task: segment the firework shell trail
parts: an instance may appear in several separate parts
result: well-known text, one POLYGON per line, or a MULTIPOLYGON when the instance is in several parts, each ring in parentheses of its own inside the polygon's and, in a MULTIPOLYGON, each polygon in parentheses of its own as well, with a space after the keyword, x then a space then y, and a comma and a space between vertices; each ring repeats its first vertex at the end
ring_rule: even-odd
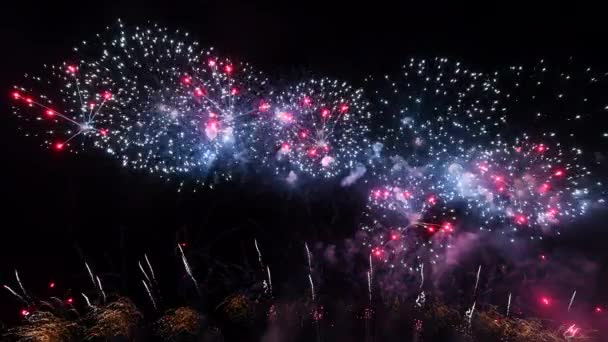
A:
POLYGON ((311 274, 308 275, 310 285, 311 293, 311 298, 314 303, 315 300, 315 289, 313 280, 311 274))
POLYGON ((369 271, 371 276, 373 276, 374 268, 373 270, 372 254, 370 254, 369 257, 369 271))
POLYGON ((368 297, 370 304, 372 300, 372 276, 370 271, 368 271, 367 274, 368 292, 368 297))
POLYGON ((182 248, 180 244, 178 244, 178 248, 180 252, 183 265, 186 272, 192 281, 198 294, 200 295, 200 290, 197 281, 193 275, 193 273, 189 264, 182 248))
POLYGON ((157 306, 156 302, 152 294, 148 285, 145 280, 142 279, 142 282, 153 306, 156 311, 158 309, 157 306))
POLYGON ((87 303, 87 306, 91 308, 96 308, 91 304, 90 300, 86 294, 82 293, 81 294, 83 298, 84 298, 86 303, 87 303))
POLYGON ((465 316, 466 316, 469 327, 471 324, 472 318, 474 314, 475 310, 476 302, 474 302, 470 308, 465 312, 465 316))
POLYGON ((268 279, 268 287, 270 295, 271 296, 273 296, 273 290, 271 274, 269 266, 267 266, 266 269, 266 271, 268 279))
POLYGON ((18 284, 22 292, 23 296, 27 298, 28 296, 23 285, 21 281, 17 270, 15 270, 15 276, 18 284))
POLYGON ((98 283, 97 283, 93 274, 90 267, 89 267, 88 263, 85 262, 85 266, 86 268, 91 281, 92 281, 93 284, 95 289, 98 289, 98 283))
POLYGON ((474 290, 474 295, 476 295, 479 281, 481 269, 481 265, 479 265, 476 277, 475 285, 474 290))
POLYGON ((105 303, 107 298, 100 279, 99 276, 96 276, 96 278, 99 290, 102 295, 103 303, 105 303))
POLYGON ((153 280, 156 284, 156 279, 154 271, 150 262, 147 256, 147 254, 144 254, 144 257, 146 261, 147 265, 153 280))
POLYGON ((507 305, 506 314, 507 318, 509 316, 511 304, 511 293, 509 293, 507 305))
POLYGON ((140 261, 138 261, 138 265, 140 270, 144 276, 145 278, 148 282, 149 283, 151 283, 150 279, 146 272, 142 266, 142 265, 140 261))
POLYGON ((257 239, 254 239, 254 245, 257 252, 259 264, 263 272, 264 269, 264 266, 262 258, 262 255, 260 249, 258 245, 257 239))
POLYGON ((3 287, 7 290, 13 295, 21 301, 27 305, 28 303, 24 298, 10 287, 7 285, 3 285, 3 287))
POLYGON ((307 259, 309 271, 309 274, 312 274, 312 260, 311 253, 308 246, 306 242, 305 243, 305 248, 307 255, 307 259))
POLYGON ((421 279, 420 284, 420 289, 424 288, 423 287, 425 278, 424 277, 424 264, 421 264, 420 267, 420 275, 421 279))
POLYGON ((576 290, 575 290, 572 295, 570 300, 569 303, 567 310, 567 312, 570 312, 572 306, 574 302, 576 294, 576 290))

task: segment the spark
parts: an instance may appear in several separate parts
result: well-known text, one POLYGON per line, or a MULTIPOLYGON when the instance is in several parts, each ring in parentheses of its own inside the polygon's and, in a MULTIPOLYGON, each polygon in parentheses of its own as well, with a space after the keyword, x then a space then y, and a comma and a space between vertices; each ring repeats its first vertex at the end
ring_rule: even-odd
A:
POLYGON ((550 305, 550 299, 547 297, 542 297, 541 299, 541 303, 545 305, 550 305))

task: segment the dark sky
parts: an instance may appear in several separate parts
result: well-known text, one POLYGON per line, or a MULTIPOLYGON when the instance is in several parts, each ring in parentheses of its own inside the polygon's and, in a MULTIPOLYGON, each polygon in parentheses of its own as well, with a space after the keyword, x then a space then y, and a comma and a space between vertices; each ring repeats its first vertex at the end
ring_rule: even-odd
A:
MULTIPOLYGON (((432 2, 377 1, 349 2, 315 1, 91 1, 48 1, 37 3, 14 0, 2 5, 0 17, 0 36, 2 40, 0 59, 0 88, 8 95, 10 87, 26 71, 37 70, 41 64, 62 62, 77 42, 90 37, 119 18, 128 24, 144 24, 148 21, 188 31, 204 45, 215 46, 221 53, 250 62, 276 78, 306 71, 356 81, 370 73, 390 72, 411 56, 427 57, 444 56, 457 59, 479 68, 491 68, 517 63, 533 63, 539 58, 559 60, 573 55, 593 65, 608 66, 607 26, 600 9, 588 7, 569 8, 555 2, 551 5, 535 5, 488 1, 483 5, 465 5, 460 1, 432 2)), ((120 227, 126 228, 132 256, 144 252, 147 242, 159 250, 172 244, 175 231, 183 227, 203 227, 223 221, 222 215, 238 213, 244 219, 232 218, 225 222, 225 229, 239 229, 249 221, 258 235, 265 218, 260 212, 272 212, 274 203, 287 194, 272 195, 272 186, 263 183, 245 191, 235 185, 211 194, 177 195, 173 186, 119 169, 112 161, 102 157, 52 154, 16 133, 16 124, 4 95, 0 101, 0 145, 2 155, 3 220, 0 238, 0 284, 11 280, 11 269, 19 267, 32 288, 43 287, 47 279, 62 277, 68 282, 71 272, 82 272, 78 249, 109 269, 120 252, 120 227), (243 193, 242 202, 236 203, 227 196, 243 193), (248 200, 256 203, 256 208, 239 207, 248 200), (213 208, 223 208, 213 214, 213 208)), ((294 233, 309 238, 336 239, 347 233, 328 233, 322 228, 307 232, 296 223, 294 233)), ((356 210, 361 203, 345 205, 339 223, 346 225, 356 220, 356 210)), ((289 214, 312 219, 297 208, 299 199, 292 200, 289 214)), ((337 189, 332 195, 338 205, 349 198, 349 194, 337 189)), ((288 231, 273 237, 267 232, 266 240, 287 241, 288 231)), ((332 212, 327 210, 311 220, 331 220, 332 212)), ((278 218, 276 226, 290 223, 278 218)))
POLYGON ((16 71, 20 65, 31 66, 65 55, 74 42, 85 39, 120 17, 128 23, 141 24, 150 21, 189 31, 205 44, 217 47, 224 53, 237 56, 272 71, 279 67, 283 70, 303 68, 344 77, 385 69, 412 55, 453 57, 477 65, 507 64, 527 61, 531 59, 574 55, 595 62, 606 61, 605 41, 606 27, 597 8, 583 6, 573 7, 538 4, 520 4, 516 2, 488 2, 484 5, 451 1, 440 2, 366 1, 357 5, 344 1, 226 1, 101 1, 86 5, 79 1, 40 2, 36 3, 13 1, 3 10, 2 29, 5 65, 16 71))

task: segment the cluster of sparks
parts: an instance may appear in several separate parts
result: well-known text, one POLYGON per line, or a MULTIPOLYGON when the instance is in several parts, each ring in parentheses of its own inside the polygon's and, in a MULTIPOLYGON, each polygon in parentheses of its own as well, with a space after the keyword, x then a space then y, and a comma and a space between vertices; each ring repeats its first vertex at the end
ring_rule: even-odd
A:
MULTIPOLYGON (((362 229, 367 232, 365 244, 374 256, 394 267, 400 264, 413 272, 419 272, 421 261, 435 263, 444 255, 442 251, 451 247, 454 237, 461 231, 498 231, 513 243, 520 232, 532 239, 541 238, 544 233, 559 234, 558 226, 583 214, 595 205, 604 203, 602 182, 593 182, 590 169, 584 161, 584 151, 576 145, 573 133, 542 129, 551 125, 550 119, 540 112, 537 94, 544 94, 543 105, 550 103, 564 112, 564 120, 579 120, 580 114, 572 115, 563 93, 554 94, 555 84, 543 84, 548 79, 547 68, 541 64, 526 74, 520 67, 511 67, 505 76, 498 73, 483 74, 466 70, 459 64, 438 58, 430 61, 412 59, 397 76, 371 77, 366 80, 376 89, 373 110, 379 117, 377 130, 381 132, 372 142, 372 151, 368 163, 374 174, 369 192, 367 209, 362 229), (540 131, 525 133, 513 130, 509 122, 512 112, 523 107, 528 111, 538 111, 532 118, 540 131), (520 94, 523 88, 530 88, 531 93, 520 94)), ((582 74, 559 74, 559 82, 575 81, 574 87, 591 91, 606 77, 593 75, 589 70, 582 74)), ((606 109, 605 105, 585 96, 578 107, 579 97, 571 100, 582 113, 600 113, 606 109)))
POLYGON ((338 175, 340 170, 352 168, 361 156, 367 137, 370 114, 367 110, 368 105, 363 98, 363 91, 354 89, 346 83, 321 78, 305 81, 276 94, 273 98, 276 107, 271 122, 271 132, 272 140, 266 150, 268 164, 273 166, 277 172, 292 170, 309 174, 330 177, 338 175))
MULTIPOLYGON (((344 82, 323 78, 305 80, 277 91, 263 75, 248 65, 217 56, 213 49, 202 49, 183 32, 172 33, 158 26, 128 30, 120 21, 91 43, 84 42, 75 51, 76 58, 58 66, 48 66, 44 77, 27 75, 23 85, 15 86, 12 95, 15 114, 27 122, 26 135, 44 136, 44 143, 56 150, 80 151, 96 146, 119 160, 123 166, 163 175, 192 175, 200 180, 212 176, 231 180, 234 169, 247 165, 285 176, 289 182, 296 181, 298 173, 313 177, 337 177, 352 169, 371 170, 367 223, 362 228, 370 233, 367 243, 375 256, 385 258, 390 254, 407 267, 418 269, 421 247, 431 259, 439 257, 438 249, 449 248, 451 236, 457 232, 465 214, 474 213, 482 230, 517 231, 529 227, 547 230, 563 221, 583 214, 592 203, 588 168, 580 160, 583 150, 560 142, 554 133, 512 134, 507 122, 514 108, 526 104, 527 96, 517 96, 524 83, 541 84, 518 68, 509 68, 510 74, 473 72, 446 59, 411 60, 398 75, 367 79, 373 91, 367 95, 344 82)), ((588 73, 585 79, 592 85, 601 79, 588 73)), ((570 80, 571 75, 561 73, 560 80, 570 80)), ((564 93, 558 93, 556 100, 563 101, 564 93)), ((540 112, 535 119, 546 117, 540 112)))
POLYGON ((362 149, 366 132, 365 119, 369 118, 361 92, 346 84, 324 78, 303 82, 283 92, 269 91, 267 78, 247 65, 216 56, 213 49, 203 50, 184 33, 171 33, 159 26, 129 30, 120 21, 117 26, 111 27, 93 43, 85 42, 75 50, 76 59, 57 66, 47 66, 43 77, 27 75, 22 85, 16 86, 11 95, 15 103, 15 113, 31 125, 25 129, 27 135, 43 136, 45 144, 58 151, 63 150, 81 151, 92 146, 100 148, 121 161, 123 166, 166 176, 192 174, 199 179, 214 175, 228 180, 236 166, 262 161, 270 168, 283 168, 318 176, 330 176, 347 167, 362 149), (41 124, 40 130, 30 127, 41 124))

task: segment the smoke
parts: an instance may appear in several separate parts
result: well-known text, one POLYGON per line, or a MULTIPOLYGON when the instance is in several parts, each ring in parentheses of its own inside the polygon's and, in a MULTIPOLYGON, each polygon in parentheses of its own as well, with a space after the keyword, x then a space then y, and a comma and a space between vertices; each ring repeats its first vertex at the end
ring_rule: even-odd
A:
POLYGON ((298 176, 297 175, 294 171, 290 171, 287 177, 286 176, 286 180, 289 184, 293 185, 298 180, 298 176))
POLYGON ((383 143, 377 142, 372 145, 372 149, 374 153, 374 157, 376 158, 380 158, 381 157, 381 153, 384 147, 383 143))
POLYGON ((471 253, 475 251, 475 245, 477 245, 480 238, 481 237, 477 234, 466 232, 457 235, 453 243, 450 248, 446 250, 445 259, 445 266, 449 267, 457 265, 466 257, 471 253))
POLYGON ((342 187, 346 187, 351 185, 355 183, 358 179, 365 175, 366 171, 367 171, 365 167, 362 165, 358 165, 355 169, 351 171, 352 172, 341 181, 341 185, 342 187))
POLYGON ((301 316, 302 308, 300 303, 291 301, 276 301, 269 310, 267 329, 259 341, 266 342, 276 342, 296 340, 298 335, 302 333, 302 320, 301 316))

